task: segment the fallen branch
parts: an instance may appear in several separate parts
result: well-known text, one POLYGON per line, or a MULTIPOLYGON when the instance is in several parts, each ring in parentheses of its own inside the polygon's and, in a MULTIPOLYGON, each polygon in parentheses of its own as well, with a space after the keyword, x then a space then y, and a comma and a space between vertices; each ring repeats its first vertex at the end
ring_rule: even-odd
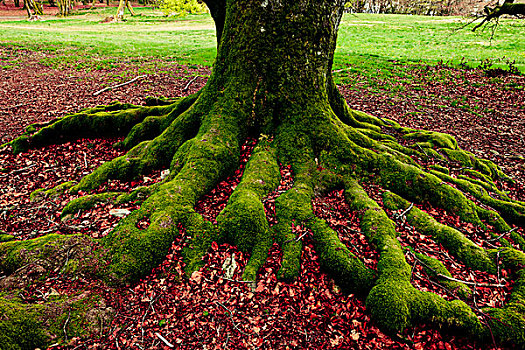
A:
POLYGON ((514 228, 503 233, 502 234, 495 238, 488 239, 485 241, 490 242, 497 241, 506 235, 518 229, 517 228, 516 226, 515 228, 514 228))
POLYGON ((138 80, 147 76, 148 75, 140 75, 142 76, 138 76, 130 80, 123 83, 107 87, 98 91, 94 93, 93 92, 93 96, 96 96, 100 94, 109 90, 115 89, 132 83, 138 80))
POLYGON ((187 91, 193 82, 197 81, 195 80, 199 77, 198 75, 196 76, 189 81, 183 89, 182 91, 187 91))
POLYGON ((176 347, 172 344, 165 338, 157 332, 155 332, 155 334, 160 340, 164 342, 165 345, 171 348, 172 348, 176 347))
POLYGON ((244 332, 239 328, 237 324, 234 320, 232 314, 232 313, 225 305, 218 301, 215 301, 215 303, 219 305, 225 309, 230 317, 233 325, 235 329, 241 333, 242 334, 247 336, 250 335, 244 332))
POLYGON ((461 280, 438 273, 439 274, 436 274, 437 277, 461 283, 468 285, 471 285, 479 287, 489 287, 502 288, 506 286, 503 284, 482 284, 474 282, 467 281, 461 280))
POLYGON ((415 255, 412 251, 408 250, 408 253, 417 261, 426 268, 435 273, 435 276, 439 278, 445 279, 451 281, 462 283, 467 285, 471 285, 479 287, 484 287, 491 288, 489 287, 502 288, 506 286, 503 284, 482 284, 475 282, 466 281, 447 276, 437 272, 436 270, 424 262, 415 255))

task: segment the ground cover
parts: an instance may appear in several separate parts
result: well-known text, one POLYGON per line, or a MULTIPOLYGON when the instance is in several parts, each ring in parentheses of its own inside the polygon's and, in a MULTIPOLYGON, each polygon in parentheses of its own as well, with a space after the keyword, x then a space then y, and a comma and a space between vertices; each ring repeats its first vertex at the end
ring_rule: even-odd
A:
MULTIPOLYGON (((239 279, 248 258, 228 245, 214 246, 205 259, 205 267, 188 280, 183 276, 180 249, 185 246, 183 229, 163 264, 136 285, 114 290, 88 279, 70 280, 59 271, 47 280, 36 283, 23 291, 21 296, 28 302, 43 301, 78 290, 105 295, 105 307, 111 307, 117 313, 114 322, 89 339, 71 339, 68 348, 169 348, 168 343, 181 348, 207 347, 254 348, 316 347, 391 348, 480 348, 492 345, 475 343, 454 333, 445 336, 423 325, 396 336, 387 336, 372 323, 362 300, 354 295, 346 295, 325 275, 320 273, 311 242, 311 233, 299 226, 292 229, 306 246, 302 257, 301 278, 290 284, 276 281, 275 274, 279 267, 280 252, 275 245, 268 263, 263 267, 255 293, 239 279)), ((375 76, 350 70, 339 72, 340 86, 351 106, 378 116, 395 119, 407 126, 454 132, 462 148, 495 161, 517 180, 513 194, 523 199, 523 137, 525 133, 523 102, 523 77, 489 69, 472 70, 439 66, 398 64, 398 72, 404 72, 404 78, 390 82, 382 73, 375 76)), ((50 120, 62 112, 114 101, 139 103, 141 96, 150 95, 173 97, 189 94, 203 85, 209 72, 207 68, 182 66, 170 61, 143 59, 112 60, 97 67, 89 60, 76 59, 65 63, 53 52, 38 52, 3 47, 0 56, 8 68, 1 70, 2 133, 3 141, 16 137, 29 123, 50 120), (101 88, 125 81, 144 73, 148 75, 135 83, 94 96, 101 88)), ((0 151, 0 162, 4 175, 0 179, 0 229, 27 239, 51 232, 65 233, 80 232, 98 238, 119 220, 109 214, 111 209, 134 209, 101 203, 92 210, 76 214, 67 222, 61 222, 60 209, 72 197, 67 194, 30 203, 29 193, 41 187, 49 188, 67 180, 76 180, 100 164, 120 154, 107 143, 100 140, 82 140, 13 156, 6 150, 0 151)), ((342 193, 334 192, 313 201, 315 214, 325 218, 345 243, 371 268, 377 263, 377 257, 359 234, 357 215, 344 205, 342 193)), ((506 298, 512 287, 507 281, 510 271, 502 268, 497 275, 485 275, 467 269, 447 255, 445 250, 420 237, 419 247, 442 261, 456 277, 480 284, 470 302, 472 306, 497 305, 506 298), (487 283, 503 284, 503 287, 485 287, 487 283)), ((202 199, 196 206, 212 220, 236 185, 243 168, 242 163, 237 172, 202 199)), ((421 290, 429 290, 448 295, 413 257, 415 269, 412 283, 421 290)), ((127 191, 142 184, 160 181, 160 173, 154 173, 130 183, 110 182, 106 186, 117 191, 127 191)), ((399 213, 398 229, 402 243, 409 237, 407 231, 414 230, 399 213)), ((282 181, 277 191, 288 189, 294 175, 282 165, 282 181)), ((446 222, 456 222, 457 218, 447 213, 435 213, 446 222)), ((270 193, 264 209, 271 216, 274 197, 270 193)), ((247 160, 253 141, 247 140, 241 159, 247 160)), ((377 197, 381 188, 365 188, 373 197, 377 197)), ((479 237, 480 244, 492 244, 489 237, 479 237)), ((465 227, 469 234, 477 234, 472 227, 465 227)), ((68 323, 63 323, 67 338, 68 323)))
MULTIPOLYGON (((183 276, 179 251, 184 245, 183 235, 174 245, 166 261, 147 278, 136 285, 117 290, 82 279, 72 282, 59 273, 25 290, 24 297, 27 301, 44 300, 54 293, 69 294, 74 288, 104 294, 107 305, 117 311, 117 316, 110 327, 89 339, 70 339, 70 348, 120 348, 126 346, 167 348, 158 334, 184 349, 200 345, 239 348, 265 345, 270 348, 300 346, 380 348, 386 345, 402 348, 477 348, 484 346, 453 334, 445 336, 424 326, 393 338, 385 335, 371 323, 362 300, 353 295, 344 295, 324 273, 318 280, 319 268, 309 242, 310 234, 305 231, 304 241, 307 246, 303 258, 301 279, 291 284, 276 281, 275 274, 278 268, 279 251, 274 249, 261 277, 256 294, 241 283, 229 280, 237 280, 248 258, 229 246, 219 246, 208 255, 204 269, 188 281, 183 276), (237 265, 232 276, 224 276, 223 263, 233 256, 237 265)), ((449 85, 461 86, 467 77, 472 85, 487 86, 511 100, 522 98, 522 76, 503 75, 494 80, 482 70, 466 70, 441 66, 433 67, 421 66, 408 72, 414 81, 420 79, 421 70, 433 70, 433 74, 448 77, 442 81, 404 86, 405 105, 400 105, 391 90, 360 86, 367 93, 357 93, 350 84, 340 86, 351 105, 377 115, 387 116, 414 127, 443 128, 453 124, 458 135, 468 135, 457 139, 465 149, 491 157, 519 180, 513 193, 523 196, 523 177, 522 138, 511 136, 524 134, 523 111, 510 106, 505 98, 494 100, 495 93, 477 96, 477 104, 489 103, 498 113, 480 110, 485 116, 475 117, 453 102, 461 95, 475 94, 476 90, 449 89, 449 85), (498 117, 506 122, 512 135, 490 131, 491 123, 498 117), (432 102, 427 102, 429 91, 434 91, 432 102)), ((140 74, 141 62, 122 63, 110 69, 79 71, 74 67, 57 69, 40 64, 43 57, 54 54, 2 48, 1 55, 17 62, 17 66, 0 71, 6 84, 0 86, 3 113, 1 129, 4 141, 16 136, 30 123, 52 119, 59 113, 114 100, 137 103, 144 94, 174 96, 186 95, 204 84, 206 78, 199 78, 183 90, 195 76, 209 74, 206 68, 193 69, 173 62, 158 62, 162 70, 137 82, 94 97, 93 93, 102 87, 140 74)), ((120 154, 111 148, 111 141, 82 140, 58 146, 50 146, 15 156, 3 149, 0 154, 3 171, 0 199, 0 230, 14 233, 20 238, 29 238, 52 232, 67 233, 80 232, 99 238, 119 220, 108 213, 116 206, 102 203, 64 223, 60 219, 60 208, 72 197, 65 195, 35 203, 30 201, 29 194, 40 187, 49 188, 65 181, 76 180, 100 164, 120 154)), ((356 216, 344 208, 340 194, 334 193, 316 200, 319 215, 328 215, 328 222, 342 235, 350 228, 357 229, 356 216)), ((200 202, 203 212, 216 213, 227 199, 236 180, 232 177, 200 202)), ((478 303, 498 303, 509 290, 478 289, 478 303)), ((109 188, 126 191, 143 183, 158 181, 161 174, 155 173, 137 182, 108 184, 109 188)), ((373 266, 377 258, 358 240, 351 242, 365 262, 373 266)), ((429 277, 419 270, 413 283, 430 288, 429 277)), ((470 279, 489 280, 473 271, 470 279)), ((289 173, 282 169, 285 187, 289 173)))

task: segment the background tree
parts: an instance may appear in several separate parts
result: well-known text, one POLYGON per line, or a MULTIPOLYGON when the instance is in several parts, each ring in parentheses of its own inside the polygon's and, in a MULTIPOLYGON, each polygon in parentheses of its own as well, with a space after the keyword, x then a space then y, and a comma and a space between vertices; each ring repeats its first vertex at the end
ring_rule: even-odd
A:
POLYGON ((500 17, 505 15, 510 16, 519 17, 525 17, 525 1, 505 0, 502 5, 498 5, 491 7, 488 5, 484 7, 484 13, 479 17, 483 20, 473 28, 473 32, 474 31, 486 24, 492 21, 497 23, 500 17))
POLYGON ((193 14, 206 12, 207 10, 206 6, 203 3, 196 0, 162 0, 160 6, 160 7, 166 15, 177 14, 193 14))
MULTIPOLYGON (((254 282, 273 242, 278 243, 283 253, 279 277, 288 281, 298 275, 302 244, 292 232, 292 225, 303 225, 312 231, 315 248, 323 267, 345 291, 362 295, 374 320, 387 332, 395 333, 420 322, 458 328, 467 334, 525 345, 525 269, 524 239, 507 224, 525 224, 525 203, 514 199, 496 186, 496 182, 512 181, 494 164, 459 149, 453 136, 434 132, 404 128, 390 120, 351 110, 338 91, 331 74, 338 27, 344 10, 345 0, 205 0, 217 29, 218 51, 213 71, 205 87, 198 93, 175 102, 150 98, 148 107, 117 104, 97 107, 29 128, 27 133, 10 143, 15 153, 61 140, 85 137, 127 135, 117 146, 129 149, 127 154, 106 163, 76 184, 67 183, 51 191, 68 190, 74 193, 90 192, 111 179, 130 179, 157 169, 169 168, 171 174, 161 183, 137 189, 130 194, 106 193, 89 195, 72 201, 62 210, 64 215, 77 212, 99 200, 129 201, 143 198, 142 205, 103 239, 96 240, 80 235, 50 235, 27 241, 13 241, 0 244, 0 268, 11 282, 30 281, 58 268, 73 274, 92 274, 110 283, 132 283, 148 273, 163 260, 182 226, 192 242, 184 254, 188 275, 202 266, 202 257, 214 241, 231 243, 251 255, 242 278, 254 282), (505 307, 483 309, 483 323, 463 300, 448 301, 435 294, 418 290, 410 284, 411 268, 404 257, 411 252, 402 248, 396 237, 395 225, 379 204, 381 200, 389 210, 400 210, 421 234, 429 236, 470 267, 495 274, 501 264, 513 271, 516 283, 505 307), (341 242, 325 221, 313 214, 311 203, 314 194, 341 188, 350 207, 361 214, 361 230, 380 255, 377 270, 370 269, 341 242), (240 181, 214 226, 194 210, 196 201, 237 169, 241 146, 249 135, 259 139, 240 181), (500 245, 493 249, 481 249, 457 229, 438 223, 433 217, 416 207, 413 203, 443 208, 482 230, 493 227, 490 233, 500 245), (292 166, 294 185, 276 201, 276 224, 271 227, 261 202, 280 182, 279 163, 292 166), (371 181, 385 190, 382 198, 371 198, 360 184, 371 181), (449 168, 460 165, 464 170, 462 177, 450 177, 449 168), (148 220, 148 228, 138 228, 137 222, 148 220)), ((42 325, 47 305, 29 306, 11 301, 5 304, 11 315, 3 327, 10 330, 8 341, 23 339, 12 324, 22 314, 21 325, 42 325)), ((442 264, 429 257, 419 257, 438 276, 450 276, 442 264)), ((472 294, 470 288, 462 284, 452 286, 466 299, 472 294)), ((38 346, 43 336, 30 345, 38 346)))

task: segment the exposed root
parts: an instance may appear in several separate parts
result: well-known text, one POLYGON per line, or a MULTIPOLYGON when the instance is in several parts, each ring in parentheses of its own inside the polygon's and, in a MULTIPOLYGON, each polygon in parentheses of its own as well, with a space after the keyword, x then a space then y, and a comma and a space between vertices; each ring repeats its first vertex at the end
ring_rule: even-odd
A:
POLYGON ((248 163, 241 181, 231 196, 226 207, 217 219, 222 240, 232 242, 242 251, 251 251, 251 257, 245 269, 242 279, 255 281, 257 272, 266 260, 269 249, 274 242, 261 200, 279 184, 280 174, 274 150, 268 141, 260 141, 254 150, 248 163))
POLYGON ((417 322, 432 322, 465 329, 476 334, 482 330, 482 326, 476 316, 467 305, 458 300, 449 302, 432 293, 418 291, 410 284, 411 268, 407 263, 402 249, 396 238, 396 233, 390 220, 382 209, 354 182, 349 182, 346 189, 348 200, 355 209, 364 211, 362 218, 361 227, 370 242, 374 244, 380 253, 380 259, 378 265, 378 278, 377 282, 368 295, 366 301, 367 307, 376 321, 386 330, 390 332, 397 332, 417 322))
POLYGON ((80 112, 56 119, 47 123, 38 123, 30 125, 26 130, 25 134, 6 144, 10 144, 15 154, 24 152, 31 148, 41 147, 52 143, 63 142, 84 137, 110 137, 130 134, 119 146, 130 147, 142 140, 154 138, 170 125, 171 121, 191 106, 199 94, 195 94, 170 105, 143 107, 126 104, 116 103, 106 106, 98 106, 94 108, 90 108, 80 112))
POLYGON ((254 282, 273 242, 277 242, 283 252, 278 278, 288 280, 295 278, 300 270, 303 235, 311 234, 321 265, 343 290, 366 296, 366 303, 374 319, 384 330, 395 333, 421 322, 457 327, 479 337, 487 337, 491 330, 502 341, 511 340, 523 345, 524 303, 525 297, 522 267, 525 255, 513 247, 515 242, 523 248, 525 242, 506 222, 524 223, 525 204, 512 199, 496 186, 496 179, 508 180, 497 166, 458 149, 456 139, 446 134, 402 128, 395 122, 351 110, 341 101, 309 109, 306 117, 297 109, 274 130, 273 142, 262 134, 246 166, 242 177, 214 225, 195 210, 197 201, 237 169, 242 142, 256 127, 245 104, 208 103, 216 96, 194 95, 178 101, 149 101, 157 107, 131 107, 126 110, 119 107, 100 107, 61 119, 12 144, 41 145, 66 131, 96 133, 98 128, 130 134, 119 146, 131 149, 124 155, 104 164, 77 184, 69 183, 51 190, 36 192, 33 197, 52 196, 69 189, 73 192, 94 190, 110 179, 130 179, 158 169, 170 169, 170 174, 163 182, 147 187, 141 187, 128 194, 114 193, 93 194, 73 200, 63 209, 63 215, 75 213, 97 202, 110 200, 118 203, 139 200, 141 207, 122 220, 113 231, 98 241, 83 237, 50 235, 29 241, 1 243, 0 248, 0 269, 10 275, 1 282, 16 287, 22 275, 43 276, 58 269, 64 273, 93 275, 112 283, 131 283, 145 276, 164 259, 177 235, 183 230, 190 241, 184 253, 187 275, 202 267, 202 257, 215 241, 231 243, 251 255, 241 279, 254 282), (357 182, 369 180, 390 191, 384 194, 383 203, 388 210, 402 210, 407 222, 423 235, 430 237, 469 267, 499 275, 500 262, 517 272, 518 277, 509 302, 503 308, 477 310, 461 300, 448 301, 433 293, 420 291, 411 284, 413 269, 407 262, 405 253, 416 259, 431 277, 467 302, 475 292, 463 283, 450 280, 453 276, 438 259, 405 249, 400 245, 393 222, 379 204, 382 199, 369 196, 357 182), (376 271, 368 267, 347 247, 325 220, 314 215, 312 200, 318 193, 344 188, 345 201, 360 215, 361 232, 380 255, 376 271), (484 250, 458 230, 442 224, 407 200, 417 204, 430 204, 456 214, 462 220, 482 229, 494 227, 505 235, 493 234, 494 249, 484 250), (265 198, 278 187, 281 176, 279 162, 290 166, 294 174, 293 186, 277 197, 274 218, 265 211, 265 198), (476 312, 499 320, 479 320, 476 312), (148 221, 147 227, 136 225, 142 220, 148 221))
POLYGON ((126 154, 102 165, 93 172, 81 180, 79 184, 72 187, 70 191, 74 193, 81 190, 85 191, 94 189, 101 185, 110 179, 118 179, 127 180, 150 172, 155 169, 168 168, 175 154, 184 143, 195 135, 198 129, 200 121, 199 116, 193 113, 187 113, 182 115, 169 126, 162 134, 151 141, 145 141, 136 146, 126 154))

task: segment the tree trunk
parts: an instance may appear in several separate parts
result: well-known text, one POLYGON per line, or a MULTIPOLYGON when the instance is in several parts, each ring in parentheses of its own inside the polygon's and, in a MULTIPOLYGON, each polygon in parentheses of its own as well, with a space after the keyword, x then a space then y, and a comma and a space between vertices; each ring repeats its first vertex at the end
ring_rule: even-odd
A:
MULTIPOLYGON (((242 277, 254 282, 273 242, 282 248, 281 279, 294 279, 299 272, 302 243, 292 232, 293 225, 301 224, 311 230, 316 251, 324 268, 345 291, 362 295, 375 321, 387 332, 395 333, 419 323, 431 323, 459 328, 478 337, 494 336, 499 340, 525 344, 523 306, 524 272, 505 308, 483 310, 493 318, 483 324, 466 303, 459 300, 447 301, 433 293, 422 292, 411 286, 411 266, 407 263, 404 250, 396 238, 395 224, 383 208, 357 184, 373 178, 385 191, 382 205, 391 210, 402 210, 407 220, 422 234, 431 237, 469 267, 494 273, 502 261, 510 267, 525 263, 525 240, 510 228, 506 222, 525 224, 525 203, 513 200, 496 188, 494 180, 509 180, 495 164, 458 149, 456 140, 449 135, 401 127, 393 121, 351 110, 335 85, 331 72, 338 30, 345 0, 205 0, 216 23, 218 50, 212 73, 206 85, 199 93, 177 101, 149 100, 150 106, 142 107, 118 104, 95 108, 57 120, 35 132, 36 126, 10 144, 15 152, 69 138, 128 135, 118 146, 130 149, 126 155, 107 162, 69 189, 74 193, 96 189, 108 179, 127 179, 144 175, 154 169, 170 168, 170 176, 163 183, 139 189, 128 195, 96 194, 74 200, 64 208, 63 214, 75 213, 100 200, 113 200, 119 203, 146 197, 139 209, 121 221, 117 228, 103 239, 75 245, 77 237, 47 237, 28 242, 11 242, 0 244, 0 269, 14 277, 25 264, 42 262, 40 244, 56 242, 56 250, 46 247, 47 265, 40 268, 44 272, 74 260, 78 260, 79 271, 93 274, 112 283, 132 283, 147 274, 163 260, 181 226, 192 238, 191 247, 184 251, 187 271, 189 275, 202 265, 202 257, 214 241, 228 242, 251 254, 242 277), (369 268, 340 241, 338 236, 323 219, 315 217, 311 205, 314 193, 343 188, 350 208, 361 213, 361 230, 380 255, 377 270, 369 268), (241 180, 214 225, 195 211, 196 201, 238 168, 241 146, 248 136, 257 137, 258 141, 241 180), (428 203, 454 213, 464 221, 486 229, 488 224, 509 235, 521 250, 516 249, 502 237, 500 251, 481 249, 457 230, 439 223, 410 203, 428 203), (293 167, 294 187, 279 196, 276 207, 276 224, 271 226, 263 207, 264 198, 279 185, 279 162, 293 167), (459 163, 478 177, 452 178, 444 166, 427 167, 428 158, 450 166, 459 163), (149 217, 149 227, 137 229, 137 221, 149 217), (18 259, 5 259, 22 248, 25 254, 18 259), (485 209, 475 203, 482 203, 498 211, 485 209), (63 247, 69 247, 66 263, 63 247), (100 264, 86 262, 89 256, 100 264)), ((442 265, 435 264, 443 276, 449 273, 442 265)), ((470 290, 455 286, 469 296, 470 290)))

